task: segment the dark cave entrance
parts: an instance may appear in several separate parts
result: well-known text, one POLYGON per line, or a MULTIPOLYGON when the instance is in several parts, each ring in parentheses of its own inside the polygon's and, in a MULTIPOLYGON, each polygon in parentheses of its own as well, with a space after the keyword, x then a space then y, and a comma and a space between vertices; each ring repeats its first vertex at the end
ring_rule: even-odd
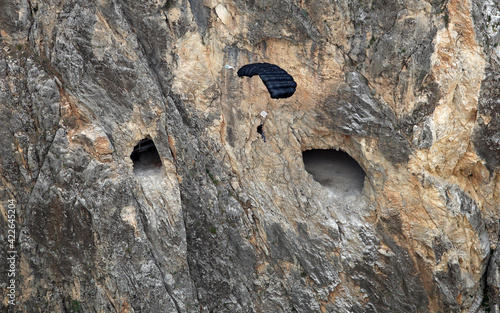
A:
POLYGON ((131 153, 130 157, 133 162, 134 172, 136 173, 145 171, 153 169, 157 169, 161 167, 162 163, 156 147, 152 139, 148 138, 145 138, 138 143, 134 148, 132 153, 131 153))
POLYGON ((364 181, 366 175, 364 171, 361 167, 350 155, 345 152, 330 149, 330 150, 313 149, 305 151, 302 154, 306 171, 312 174, 313 178, 322 185, 339 196, 360 195, 363 189, 364 181))

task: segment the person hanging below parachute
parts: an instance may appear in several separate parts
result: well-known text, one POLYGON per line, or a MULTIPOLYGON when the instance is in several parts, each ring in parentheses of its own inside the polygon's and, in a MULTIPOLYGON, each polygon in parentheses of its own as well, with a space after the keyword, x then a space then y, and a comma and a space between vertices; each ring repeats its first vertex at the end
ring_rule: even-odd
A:
POLYGON ((262 137, 263 141, 266 142, 266 139, 264 131, 264 123, 265 125, 266 118, 268 114, 266 111, 262 111, 260 114, 261 118, 261 124, 257 126, 257 133, 259 133, 262 137))
POLYGON ((262 123, 261 124, 257 126, 257 132, 261 135, 264 142, 266 142, 266 139, 265 134, 263 129, 264 125, 264 122, 262 123))
POLYGON ((271 98, 276 99, 291 97, 295 92, 297 85, 292 76, 278 66, 270 63, 255 63, 242 66, 236 74, 240 77, 246 76, 251 77, 258 74, 259 76, 269 91, 271 98))

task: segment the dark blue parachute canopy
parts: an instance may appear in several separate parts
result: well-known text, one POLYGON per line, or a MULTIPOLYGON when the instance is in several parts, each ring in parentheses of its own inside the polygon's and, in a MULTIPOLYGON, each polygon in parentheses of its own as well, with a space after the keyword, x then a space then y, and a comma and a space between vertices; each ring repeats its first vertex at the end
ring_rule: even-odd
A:
POLYGON ((246 76, 251 77, 258 74, 270 93, 272 99, 287 98, 293 95, 297 85, 292 76, 287 73, 287 72, 276 65, 267 63, 255 63, 251 64, 248 64, 240 68, 237 73, 239 77, 246 76))

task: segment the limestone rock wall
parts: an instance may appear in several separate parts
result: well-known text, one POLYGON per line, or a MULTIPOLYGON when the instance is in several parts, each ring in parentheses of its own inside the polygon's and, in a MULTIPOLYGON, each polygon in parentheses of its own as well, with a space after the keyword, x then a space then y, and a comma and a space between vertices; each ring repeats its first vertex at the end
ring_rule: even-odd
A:
MULTIPOLYGON (((7 199, 16 199, 17 312, 499 312, 500 299, 498 239, 500 163, 499 55, 500 4, 497 0, 271 1, 264 0, 68 1, 17 0, 0 2, 0 110, 1 230, 7 227, 7 199), (342 149, 355 159, 366 172, 362 198, 351 201, 334 196, 305 171, 301 152, 310 149, 342 149), (292 98, 272 100, 258 77, 241 79, 235 73, 243 64, 262 61, 279 64, 293 75, 299 87, 292 98), (153 138, 163 167, 135 174, 130 156, 134 146, 143 138, 153 138), (268 142, 264 143, 256 131, 262 110, 269 112, 265 125, 268 142)), ((7 235, 0 233, 0 258, 7 259, 7 235)), ((7 287, 7 276, 2 274, 0 286, 7 287)), ((2 298, 2 306, 13 311, 6 298, 2 298)))

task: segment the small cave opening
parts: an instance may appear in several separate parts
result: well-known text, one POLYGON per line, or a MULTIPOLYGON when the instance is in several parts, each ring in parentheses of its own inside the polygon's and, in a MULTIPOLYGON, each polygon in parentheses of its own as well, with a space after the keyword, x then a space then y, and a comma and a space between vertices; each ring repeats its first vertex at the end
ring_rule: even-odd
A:
POLYGON ((337 196, 360 196, 362 192, 364 184, 364 180, 366 175, 362 167, 350 155, 343 151, 339 151, 331 149, 315 149, 311 150, 307 150, 302 153, 306 171, 312 175, 315 181, 319 182, 323 186, 327 188, 337 196))
POLYGON ((138 143, 134 148, 130 156, 133 163, 134 173, 138 174, 139 173, 146 172, 149 170, 155 170, 159 169, 162 165, 161 159, 158 152, 153 140, 149 138, 145 138, 138 143))

